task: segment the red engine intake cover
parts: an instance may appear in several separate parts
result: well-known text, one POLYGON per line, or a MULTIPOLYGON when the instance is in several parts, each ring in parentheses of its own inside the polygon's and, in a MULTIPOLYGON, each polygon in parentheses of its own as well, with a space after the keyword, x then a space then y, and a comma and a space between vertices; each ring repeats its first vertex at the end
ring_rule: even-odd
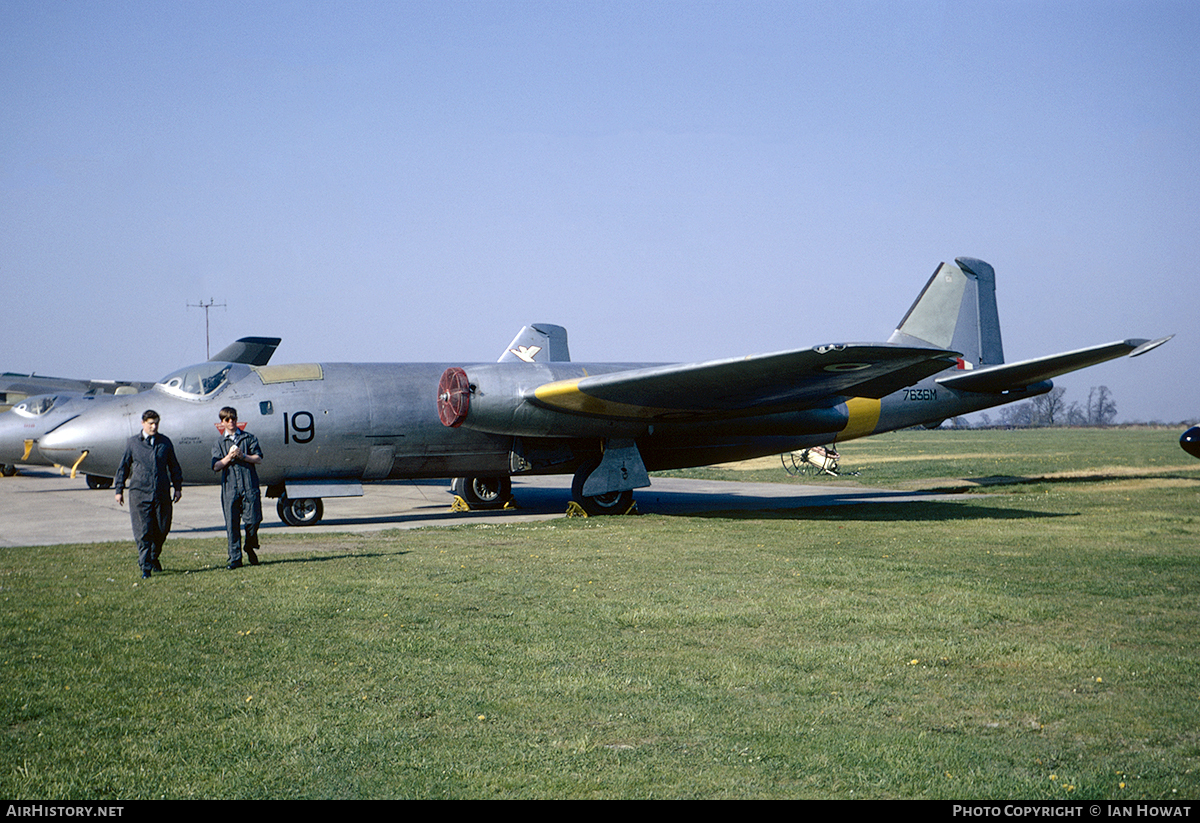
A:
POLYGON ((470 395, 470 385, 466 372, 460 367, 451 367, 446 370, 439 381, 437 403, 439 417, 443 425, 450 427, 459 427, 465 420, 469 411, 470 395))

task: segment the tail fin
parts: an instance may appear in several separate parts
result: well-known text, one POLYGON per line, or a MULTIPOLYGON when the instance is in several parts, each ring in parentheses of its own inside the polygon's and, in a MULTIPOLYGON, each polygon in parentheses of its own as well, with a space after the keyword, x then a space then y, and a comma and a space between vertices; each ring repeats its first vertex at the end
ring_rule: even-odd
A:
POLYGON ((500 357, 498 362, 566 362, 570 360, 566 328, 557 325, 541 323, 524 326, 500 357))
POLYGON ((909 346, 929 346, 962 352, 965 369, 1001 364, 1004 360, 998 313, 995 296, 995 276, 993 268, 984 261, 961 257, 952 264, 942 263, 930 278, 921 293, 887 342, 909 346))
POLYGON ((211 357, 209 361, 216 361, 242 363, 253 366, 264 366, 268 364, 277 347, 281 343, 281 338, 275 337, 245 337, 239 339, 211 357))

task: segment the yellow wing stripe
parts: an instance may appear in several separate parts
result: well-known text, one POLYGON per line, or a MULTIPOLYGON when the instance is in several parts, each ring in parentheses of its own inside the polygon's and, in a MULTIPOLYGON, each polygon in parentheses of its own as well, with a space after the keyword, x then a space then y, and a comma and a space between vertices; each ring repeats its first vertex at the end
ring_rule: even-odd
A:
POLYGON ((576 413, 611 417, 643 419, 679 412, 675 410, 608 401, 585 394, 577 387, 582 378, 558 381, 545 384, 535 389, 534 396, 539 403, 561 410, 576 413))
POLYGON ((877 399, 855 397, 848 400, 846 404, 848 418, 847 425, 835 439, 839 442, 869 435, 873 433, 879 421, 881 410, 881 401, 877 399))

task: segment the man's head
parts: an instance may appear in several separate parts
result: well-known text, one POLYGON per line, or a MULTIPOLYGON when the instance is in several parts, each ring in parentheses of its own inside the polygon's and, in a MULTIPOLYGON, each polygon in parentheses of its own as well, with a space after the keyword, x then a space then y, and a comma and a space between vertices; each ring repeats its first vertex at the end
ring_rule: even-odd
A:
POLYGON ((160 417, 158 413, 151 409, 147 409, 142 416, 142 427, 144 436, 152 436, 157 433, 158 428, 160 421, 160 417))
POLYGON ((238 424, 238 417, 236 409, 232 407, 224 407, 219 411, 220 428, 227 433, 232 433, 237 430, 238 424))

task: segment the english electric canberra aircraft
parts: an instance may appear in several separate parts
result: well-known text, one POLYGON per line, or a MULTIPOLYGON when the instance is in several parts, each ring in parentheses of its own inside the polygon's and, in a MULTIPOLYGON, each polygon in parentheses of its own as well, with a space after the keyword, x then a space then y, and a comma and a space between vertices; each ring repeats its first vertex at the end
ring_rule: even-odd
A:
POLYGON ((157 409, 182 465, 185 483, 214 483, 210 454, 220 407, 233 406, 261 444, 266 458, 257 471, 285 523, 313 524, 323 516, 322 497, 361 495, 363 480, 454 477, 454 489, 472 507, 502 506, 510 497, 512 476, 573 473, 572 496, 589 514, 622 513, 631 508, 632 490, 650 485, 648 472, 754 458, 920 425, 934 427, 946 419, 1049 392, 1052 377, 1124 355, 1139 356, 1170 338, 1126 340, 1011 364, 1004 364, 992 266, 976 259, 960 258, 940 265, 887 343, 847 343, 690 364, 583 364, 570 362, 565 329, 544 323, 525 327, 496 364, 334 364, 258 366, 212 361, 170 374, 146 394, 114 400, 61 425, 41 438, 39 450, 61 465, 81 465, 88 474, 113 475, 145 408, 157 409))

